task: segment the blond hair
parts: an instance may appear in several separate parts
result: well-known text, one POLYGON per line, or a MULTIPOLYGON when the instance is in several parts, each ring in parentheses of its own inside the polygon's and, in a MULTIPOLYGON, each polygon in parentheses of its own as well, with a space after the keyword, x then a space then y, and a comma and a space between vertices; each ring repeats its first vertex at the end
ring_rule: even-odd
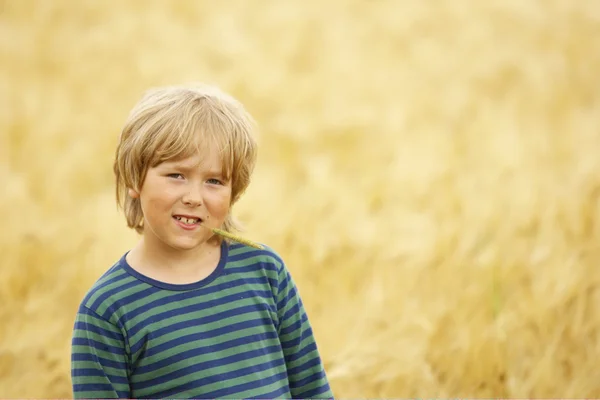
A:
MULTIPOLYGON (((238 101, 215 86, 200 84, 191 84, 152 88, 146 92, 131 111, 120 134, 113 168, 116 178, 116 198, 118 206, 123 209, 128 227, 135 229, 139 233, 143 233, 143 215, 139 198, 133 198, 127 195, 129 189, 140 191, 148 169, 166 161, 182 159, 215 145, 220 152, 225 178, 231 180, 232 189, 231 206, 236 203, 248 186, 256 162, 257 146, 254 136, 255 121, 238 101)), ((242 229, 241 224, 234 219, 230 210, 221 228, 228 233, 242 229)))

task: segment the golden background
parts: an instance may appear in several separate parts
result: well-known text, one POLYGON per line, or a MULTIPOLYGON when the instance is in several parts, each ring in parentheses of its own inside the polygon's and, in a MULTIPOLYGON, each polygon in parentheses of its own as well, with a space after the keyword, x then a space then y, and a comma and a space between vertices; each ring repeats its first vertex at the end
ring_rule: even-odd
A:
POLYGON ((300 287, 336 397, 600 397, 600 263, 600 127, 600 3, 596 0, 420 0, 48 1, 0 0, 0 224, 0 397, 71 397, 69 361, 71 327, 78 303, 91 284, 138 239, 116 209, 111 166, 117 136, 129 110, 149 86, 196 81, 217 84, 243 101, 261 127, 259 164, 250 189, 233 211, 247 226, 246 237, 269 244, 285 258, 300 287))

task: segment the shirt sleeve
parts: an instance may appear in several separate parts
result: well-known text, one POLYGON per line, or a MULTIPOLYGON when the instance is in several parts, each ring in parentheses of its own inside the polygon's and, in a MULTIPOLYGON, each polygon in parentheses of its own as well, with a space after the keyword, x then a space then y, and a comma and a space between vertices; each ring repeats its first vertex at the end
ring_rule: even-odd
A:
POLYGON ((279 271, 277 305, 279 324, 278 331, 286 362, 292 398, 312 399, 331 399, 333 396, 307 314, 305 310, 297 288, 288 269, 283 264, 279 271))
POLYGON ((124 337, 119 328, 91 310, 82 305, 76 315, 73 332, 71 350, 71 374, 73 395, 74 399, 107 398, 131 398, 128 377, 128 361, 124 337))

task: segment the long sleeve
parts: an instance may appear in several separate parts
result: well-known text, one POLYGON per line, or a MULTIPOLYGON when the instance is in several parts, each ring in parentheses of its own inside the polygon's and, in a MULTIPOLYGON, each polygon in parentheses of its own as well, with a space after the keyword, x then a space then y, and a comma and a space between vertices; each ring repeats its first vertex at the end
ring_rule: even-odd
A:
POLYGON ((77 313, 73 331, 71 353, 71 372, 73 395, 74 399, 93 398, 130 398, 130 393, 128 379, 127 356, 124 337, 117 327, 89 309, 82 305, 77 313))
POLYGON ((291 393, 293 398, 310 398, 329 399, 333 396, 313 334, 311 326, 295 283, 286 267, 282 265, 279 271, 277 304, 279 324, 279 334, 285 357, 287 367, 291 393))

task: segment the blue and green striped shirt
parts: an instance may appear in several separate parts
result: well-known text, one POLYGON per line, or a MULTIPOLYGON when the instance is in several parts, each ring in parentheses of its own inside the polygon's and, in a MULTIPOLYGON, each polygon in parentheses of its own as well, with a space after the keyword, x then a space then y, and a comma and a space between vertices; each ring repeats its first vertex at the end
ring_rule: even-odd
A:
POLYGON ((84 297, 77 313, 72 338, 71 369, 74 398, 333 398, 306 312, 294 282, 282 259, 271 249, 259 250, 240 244, 223 241, 219 265, 211 275, 199 282, 185 285, 166 284, 141 275, 127 264, 125 255, 96 282, 84 297))

